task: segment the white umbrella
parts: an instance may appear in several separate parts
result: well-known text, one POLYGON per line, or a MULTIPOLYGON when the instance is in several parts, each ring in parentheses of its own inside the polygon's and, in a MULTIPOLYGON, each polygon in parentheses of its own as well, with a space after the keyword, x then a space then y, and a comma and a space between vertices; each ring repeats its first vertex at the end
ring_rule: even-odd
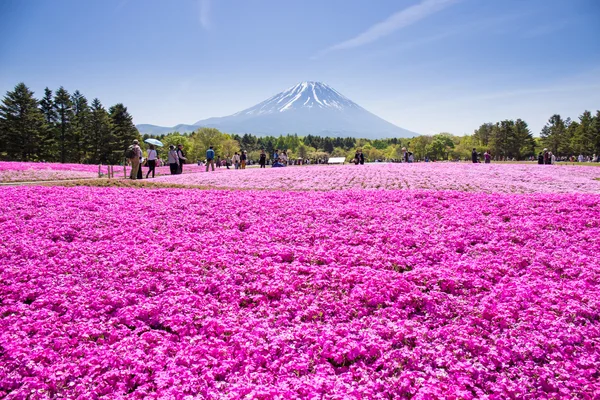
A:
POLYGON ((157 139, 149 138, 145 140, 146 143, 161 147, 163 146, 163 143, 157 139))

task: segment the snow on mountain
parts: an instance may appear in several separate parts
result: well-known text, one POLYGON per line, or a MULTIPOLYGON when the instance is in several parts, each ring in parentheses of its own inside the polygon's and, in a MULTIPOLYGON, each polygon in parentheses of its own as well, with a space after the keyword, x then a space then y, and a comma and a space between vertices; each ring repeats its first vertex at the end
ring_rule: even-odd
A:
MULTIPOLYGON (((201 127, 213 127, 228 133, 250 133, 261 136, 294 133, 301 135, 311 134, 315 135, 366 138, 411 137, 417 134, 392 124, 367 111, 325 83, 308 81, 299 83, 280 93, 254 106, 229 116, 213 118, 198 121, 191 126, 182 124, 177 126, 180 132, 189 132, 201 127)), ((164 128, 151 125, 137 125, 140 132, 155 135, 170 132, 175 128, 164 128)))
POLYGON ((289 111, 300 108, 310 108, 317 107, 323 109, 335 109, 339 110, 355 108, 360 109, 360 106, 350 100, 326 84, 318 82, 302 82, 274 96, 255 106, 232 115, 257 115, 289 111))

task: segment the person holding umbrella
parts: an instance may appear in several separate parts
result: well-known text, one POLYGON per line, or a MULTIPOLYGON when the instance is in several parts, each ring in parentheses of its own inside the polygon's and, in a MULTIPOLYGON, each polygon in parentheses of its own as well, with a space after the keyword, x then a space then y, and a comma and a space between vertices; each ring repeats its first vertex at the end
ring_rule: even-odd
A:
POLYGON ((157 157, 157 152, 154 145, 150 144, 149 149, 147 153, 147 164, 149 168, 148 172, 147 173, 146 178, 147 180, 149 175, 151 172, 154 179, 155 175, 155 171, 156 163, 158 156, 157 157))
POLYGON ((156 152, 155 146, 160 147, 164 146, 162 142, 156 139, 152 138, 147 138, 144 142, 150 144, 148 152, 147 163, 149 170, 146 176, 146 180, 151 172, 152 172, 153 179, 155 176, 155 168, 159 160, 157 150, 156 152))

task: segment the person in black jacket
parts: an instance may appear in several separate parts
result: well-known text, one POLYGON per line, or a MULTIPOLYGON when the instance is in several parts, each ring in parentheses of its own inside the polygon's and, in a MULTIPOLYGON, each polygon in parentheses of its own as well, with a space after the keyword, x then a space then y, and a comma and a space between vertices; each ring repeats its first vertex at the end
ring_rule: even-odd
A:
POLYGON ((544 163, 544 156, 542 152, 540 152, 538 156, 538 163, 539 165, 543 165, 544 163))
POLYGON ((359 164, 362 165, 364 165, 364 155, 362 151, 363 150, 359 150, 358 155, 359 164))
POLYGON ((472 162, 474 163, 478 163, 478 154, 475 148, 473 148, 472 153, 472 162))
POLYGON ((266 154, 264 150, 265 149, 261 150, 260 156, 259 160, 260 168, 266 168, 266 154))
POLYGON ((178 148, 177 153, 179 160, 179 165, 178 174, 182 174, 183 166, 183 165, 187 159, 183 150, 183 146, 180 144, 178 144, 178 148))
POLYGON ((243 151, 242 152, 240 157, 241 165, 241 169, 245 169, 246 168, 247 158, 247 151, 245 150, 243 151))

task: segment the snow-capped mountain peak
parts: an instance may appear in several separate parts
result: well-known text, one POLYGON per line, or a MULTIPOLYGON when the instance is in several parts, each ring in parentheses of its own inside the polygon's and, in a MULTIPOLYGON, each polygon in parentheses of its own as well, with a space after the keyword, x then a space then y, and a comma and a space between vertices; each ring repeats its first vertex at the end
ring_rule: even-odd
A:
POLYGON ((175 131, 184 132, 194 131, 200 127, 212 127, 228 133, 242 134, 247 133, 275 136, 288 133, 295 133, 299 135, 314 135, 336 137, 384 138, 389 137, 411 137, 417 134, 392 124, 373 114, 347 98, 328 85, 320 82, 306 81, 297 84, 278 94, 254 106, 230 115, 199 120, 194 125, 179 125, 173 128, 157 127, 150 125, 137 125, 141 133, 155 134, 175 131))
POLYGON ((280 113, 297 109, 326 109, 342 111, 346 109, 358 109, 362 108, 326 84, 320 82, 306 81, 297 84, 253 107, 239 112, 233 115, 260 115, 265 114, 280 113))

